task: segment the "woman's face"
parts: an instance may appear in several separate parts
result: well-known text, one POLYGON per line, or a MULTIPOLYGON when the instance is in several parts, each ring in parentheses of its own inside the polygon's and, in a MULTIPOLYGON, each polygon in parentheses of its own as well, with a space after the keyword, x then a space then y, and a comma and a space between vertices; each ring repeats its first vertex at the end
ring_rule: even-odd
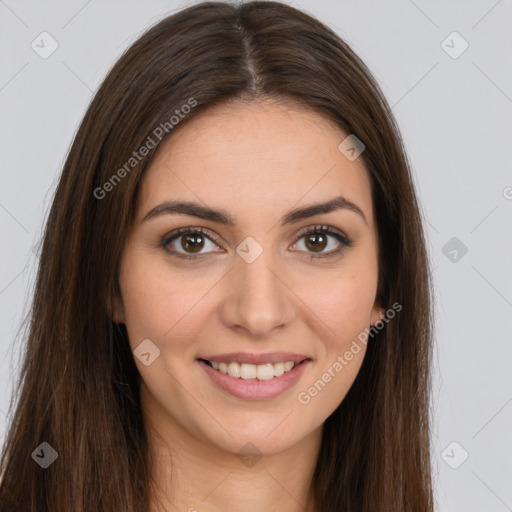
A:
POLYGON ((347 135, 320 115, 288 103, 257 102, 212 108, 181 127, 162 145, 143 178, 134 225, 123 254, 120 271, 121 301, 116 303, 115 320, 125 323, 134 357, 142 378, 141 397, 145 414, 160 434, 178 435, 207 449, 272 454, 285 450, 315 434, 347 394, 360 368, 366 349, 357 337, 380 319, 382 311, 375 302, 378 277, 378 248, 369 177, 360 158, 350 160, 337 148, 347 135), (315 211, 309 208, 342 198, 356 205, 315 211), (332 232, 303 234, 316 226, 332 232))

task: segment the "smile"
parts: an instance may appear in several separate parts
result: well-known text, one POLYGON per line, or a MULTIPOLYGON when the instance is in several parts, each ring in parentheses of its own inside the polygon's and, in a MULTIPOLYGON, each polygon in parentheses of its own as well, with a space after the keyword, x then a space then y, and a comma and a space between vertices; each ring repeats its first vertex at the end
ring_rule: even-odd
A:
POLYGON ((262 364, 258 365, 252 364, 233 362, 214 362, 205 360, 213 369, 234 378, 247 380, 252 379, 256 379, 264 381, 278 377, 291 370, 298 364, 292 361, 262 364))
POLYGON ((259 364, 232 361, 228 362, 212 361, 200 358, 195 360, 209 377, 215 386, 233 396, 248 400, 262 400, 274 398, 295 386, 312 360, 308 358, 297 361, 280 361, 271 363, 259 364))

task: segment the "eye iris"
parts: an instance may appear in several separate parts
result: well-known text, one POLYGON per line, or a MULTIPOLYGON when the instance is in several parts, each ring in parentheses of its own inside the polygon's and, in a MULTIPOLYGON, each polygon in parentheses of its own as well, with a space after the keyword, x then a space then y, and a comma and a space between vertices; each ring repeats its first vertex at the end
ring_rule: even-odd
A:
POLYGON ((308 235, 304 238, 306 238, 306 244, 308 248, 308 249, 312 249, 314 251, 319 252, 323 250, 325 248, 326 244, 326 236, 323 234, 316 233, 308 235), (311 243, 311 239, 313 239, 317 241, 311 243), (321 242, 318 242, 319 239, 321 239, 321 242))
POLYGON ((204 244, 204 239, 202 235, 198 234, 191 234, 187 235, 182 235, 181 240, 181 245, 183 249, 187 251, 190 249, 192 250, 189 252, 199 252, 203 248, 204 244), (195 242, 190 243, 190 239, 197 239, 195 242), (198 238, 200 242, 197 242, 198 238))

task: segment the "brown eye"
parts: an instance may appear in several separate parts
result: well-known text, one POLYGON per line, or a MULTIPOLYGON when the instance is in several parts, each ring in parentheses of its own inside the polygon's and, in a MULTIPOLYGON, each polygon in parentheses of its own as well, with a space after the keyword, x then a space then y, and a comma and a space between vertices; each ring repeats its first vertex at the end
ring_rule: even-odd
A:
POLYGON ((316 226, 313 228, 309 228, 303 231, 299 236, 298 242, 295 244, 295 248, 305 252, 312 258, 317 258, 335 256, 339 255, 345 248, 352 246, 352 241, 347 238, 342 232, 329 226, 316 226), (300 247, 301 243, 304 243, 304 248, 300 247))
POLYGON ((204 237, 200 234, 192 234, 188 235, 182 235, 178 238, 181 238, 181 247, 187 252, 191 252, 195 253, 200 252, 204 245, 204 237))
POLYGON ((314 252, 320 252, 326 248, 327 244, 327 237, 323 234, 314 233, 306 236, 305 239, 307 248, 314 252))
POLYGON ((163 238, 160 243, 164 250, 174 256, 186 258, 192 258, 205 255, 218 249, 218 245, 214 243, 211 236, 207 235, 201 228, 181 228, 170 233, 163 238), (210 244, 210 251, 203 249, 208 249, 208 244, 210 244))

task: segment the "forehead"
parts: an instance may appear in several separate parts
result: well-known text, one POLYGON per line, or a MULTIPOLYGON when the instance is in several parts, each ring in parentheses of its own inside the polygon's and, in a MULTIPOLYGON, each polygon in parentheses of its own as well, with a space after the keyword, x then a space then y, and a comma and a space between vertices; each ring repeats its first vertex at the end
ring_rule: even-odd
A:
POLYGON ((254 213, 272 218, 293 206, 328 200, 341 195, 356 203, 364 212, 369 224, 373 223, 372 201, 369 175, 361 157, 351 162, 337 148, 348 134, 329 119, 299 104, 290 102, 272 102, 267 100, 256 102, 234 102, 207 109, 183 125, 161 145, 143 178, 138 202, 140 218, 147 210, 160 202, 178 199, 200 202, 212 207, 218 207, 235 212, 237 217, 254 220, 254 213))

